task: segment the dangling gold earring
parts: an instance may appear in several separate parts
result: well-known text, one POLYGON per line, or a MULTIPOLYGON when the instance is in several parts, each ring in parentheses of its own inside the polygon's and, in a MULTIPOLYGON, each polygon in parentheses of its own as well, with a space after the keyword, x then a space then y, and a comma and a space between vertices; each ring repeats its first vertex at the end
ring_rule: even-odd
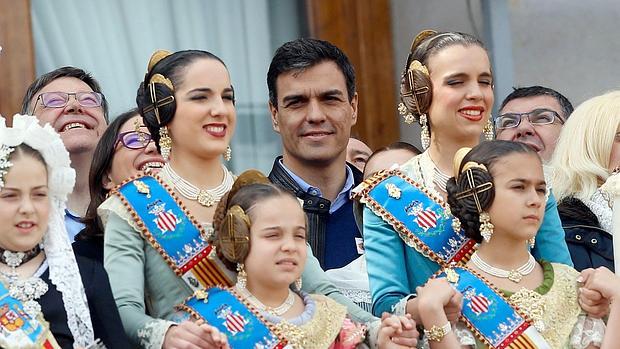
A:
POLYGON ((232 150, 230 146, 227 146, 227 147, 224 154, 223 155, 224 160, 229 161, 231 160, 232 156, 232 150))
POLYGON ((245 289, 247 285, 247 275, 245 271, 244 264, 242 263, 238 263, 237 266, 237 281, 236 286, 240 288, 245 289))
POLYGON ((410 113, 404 104, 405 103, 399 103, 398 108, 399 113, 403 118, 406 124, 411 124, 415 121, 415 117, 410 113))
POLYGON ((421 135, 421 144, 424 150, 426 150, 430 145, 430 135, 428 123, 428 119, 426 114, 422 114, 421 116, 420 114, 421 135))
POLYGON ((489 119, 483 129, 483 132, 486 140, 488 141, 492 141, 494 138, 494 132, 493 128, 492 115, 491 116, 490 114, 489 119))
POLYGON ((167 126, 164 126, 159 129, 160 140, 159 138, 159 143, 161 154, 165 161, 168 161, 169 159, 170 154, 172 146, 172 140, 169 135, 168 131, 167 126))
POLYGON ((484 211, 482 212, 481 212, 479 216, 480 226, 480 233, 484 240, 484 241, 488 243, 492 237, 494 226, 490 221, 490 217, 488 213, 484 211))
POLYGON ((454 231, 454 232, 459 233, 461 230, 461 224, 460 220, 456 217, 453 217, 453 219, 451 225, 454 231))
POLYGON ((536 238, 534 235, 532 238, 528 239, 528 244, 531 250, 532 249, 533 249, 535 245, 536 238))
POLYGON ((295 282, 295 286, 298 291, 301 291, 302 287, 302 280, 301 275, 295 282))

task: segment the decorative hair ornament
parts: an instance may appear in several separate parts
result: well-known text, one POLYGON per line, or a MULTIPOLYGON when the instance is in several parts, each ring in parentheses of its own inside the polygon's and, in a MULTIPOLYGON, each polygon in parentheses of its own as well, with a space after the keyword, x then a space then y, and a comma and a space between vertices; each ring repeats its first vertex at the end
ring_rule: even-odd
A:
POLYGON ((43 238, 43 244, 49 269, 50 280, 61 294, 67 316, 67 323, 76 345, 86 347, 94 342, 94 334, 83 284, 64 221, 67 196, 72 192, 75 181, 75 170, 71 169, 69 155, 60 137, 48 123, 42 127, 34 116, 16 114, 13 118, 13 127, 7 129, 4 118, 0 117, 0 144, 14 148, 21 144, 26 144, 39 152, 45 161, 48 174, 48 182, 50 205, 48 229, 43 238))
POLYGON ((250 219, 243 209, 239 205, 234 205, 227 210, 227 211, 221 227, 222 230, 219 237, 219 250, 226 259, 232 262, 243 263, 249 251, 250 235, 250 228, 251 224, 250 219))
POLYGON ((461 147, 455 154, 453 160, 453 172, 456 180, 458 181, 460 170, 461 164, 464 158, 469 152, 473 148, 467 147, 461 147))
POLYGON ((152 54, 147 67, 147 72, 150 72, 155 65, 160 61, 166 57, 172 54, 171 52, 167 50, 166 50, 161 49, 157 50, 152 54))
POLYGON ((0 191, 4 186, 4 176, 8 173, 8 169, 12 166, 12 163, 8 160, 10 155, 14 150, 14 148, 3 144, 1 144, 0 147, 0 191))

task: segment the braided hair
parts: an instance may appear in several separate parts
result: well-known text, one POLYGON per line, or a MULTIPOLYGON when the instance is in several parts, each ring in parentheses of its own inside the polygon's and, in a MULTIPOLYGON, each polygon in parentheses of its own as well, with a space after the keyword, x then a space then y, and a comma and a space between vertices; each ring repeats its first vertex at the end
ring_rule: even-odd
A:
POLYGON ((459 174, 457 180, 455 176, 448 180, 446 187, 448 203, 452 214, 459 219, 466 236, 479 243, 483 240, 480 234, 480 212, 488 210, 492 204, 495 197, 495 189, 493 175, 493 167, 497 161, 504 157, 515 153, 530 154, 538 156, 534 149, 520 142, 494 140, 482 142, 466 154, 457 169, 455 163, 455 173, 459 174), (485 186, 491 185, 489 189, 480 191, 471 195, 462 195, 475 188, 485 186), (472 162, 477 164, 469 167, 463 171, 467 164, 472 162))

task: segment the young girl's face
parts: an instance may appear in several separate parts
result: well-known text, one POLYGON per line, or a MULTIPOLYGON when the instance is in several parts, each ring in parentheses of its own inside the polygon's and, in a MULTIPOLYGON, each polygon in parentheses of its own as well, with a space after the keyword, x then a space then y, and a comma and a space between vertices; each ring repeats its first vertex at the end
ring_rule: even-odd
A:
POLYGON ((252 223, 250 231, 251 239, 251 245, 249 253, 244 263, 249 287, 258 284, 265 285, 272 288, 277 287, 287 287, 300 277, 304 268, 306 257, 306 221, 305 214, 297 200, 287 195, 281 195, 266 199, 258 203, 249 210, 250 219, 252 223))
POLYGON ((4 177, 4 186, 0 191, 0 241, 0 247, 13 251, 26 251, 35 247, 42 239, 48 225, 50 205, 48 194, 48 188, 47 171, 45 165, 38 160, 28 155, 20 155, 11 159, 12 166, 8 169, 8 173, 4 177))
POLYGON ((546 199, 546 186, 540 158, 536 154, 520 153, 513 153, 498 160, 493 166, 491 171, 495 188, 495 198, 488 212, 494 227, 494 235, 505 234, 511 239, 524 241, 535 236, 542 222, 544 216, 546 199))

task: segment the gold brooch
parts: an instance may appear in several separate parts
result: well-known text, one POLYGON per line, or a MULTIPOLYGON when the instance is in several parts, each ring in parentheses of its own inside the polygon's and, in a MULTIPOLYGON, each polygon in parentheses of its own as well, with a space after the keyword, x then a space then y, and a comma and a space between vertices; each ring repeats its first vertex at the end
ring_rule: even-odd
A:
POLYGON ((393 198, 398 200, 401 196, 401 191, 396 185, 392 183, 388 183, 387 185, 386 183, 386 188, 388 191, 388 195, 393 198))
POLYGON ((446 278, 449 283, 457 283, 459 280, 459 276, 457 272, 451 268, 448 268, 445 270, 446 274, 446 278))
POLYGON ((205 303, 208 303, 208 293, 203 289, 199 289, 194 292, 194 297, 195 295, 196 299, 201 300, 205 303))
POLYGON ((151 198, 149 186, 144 183, 144 182, 137 180, 133 181, 133 182, 138 192, 142 194, 146 194, 147 198, 151 198))

